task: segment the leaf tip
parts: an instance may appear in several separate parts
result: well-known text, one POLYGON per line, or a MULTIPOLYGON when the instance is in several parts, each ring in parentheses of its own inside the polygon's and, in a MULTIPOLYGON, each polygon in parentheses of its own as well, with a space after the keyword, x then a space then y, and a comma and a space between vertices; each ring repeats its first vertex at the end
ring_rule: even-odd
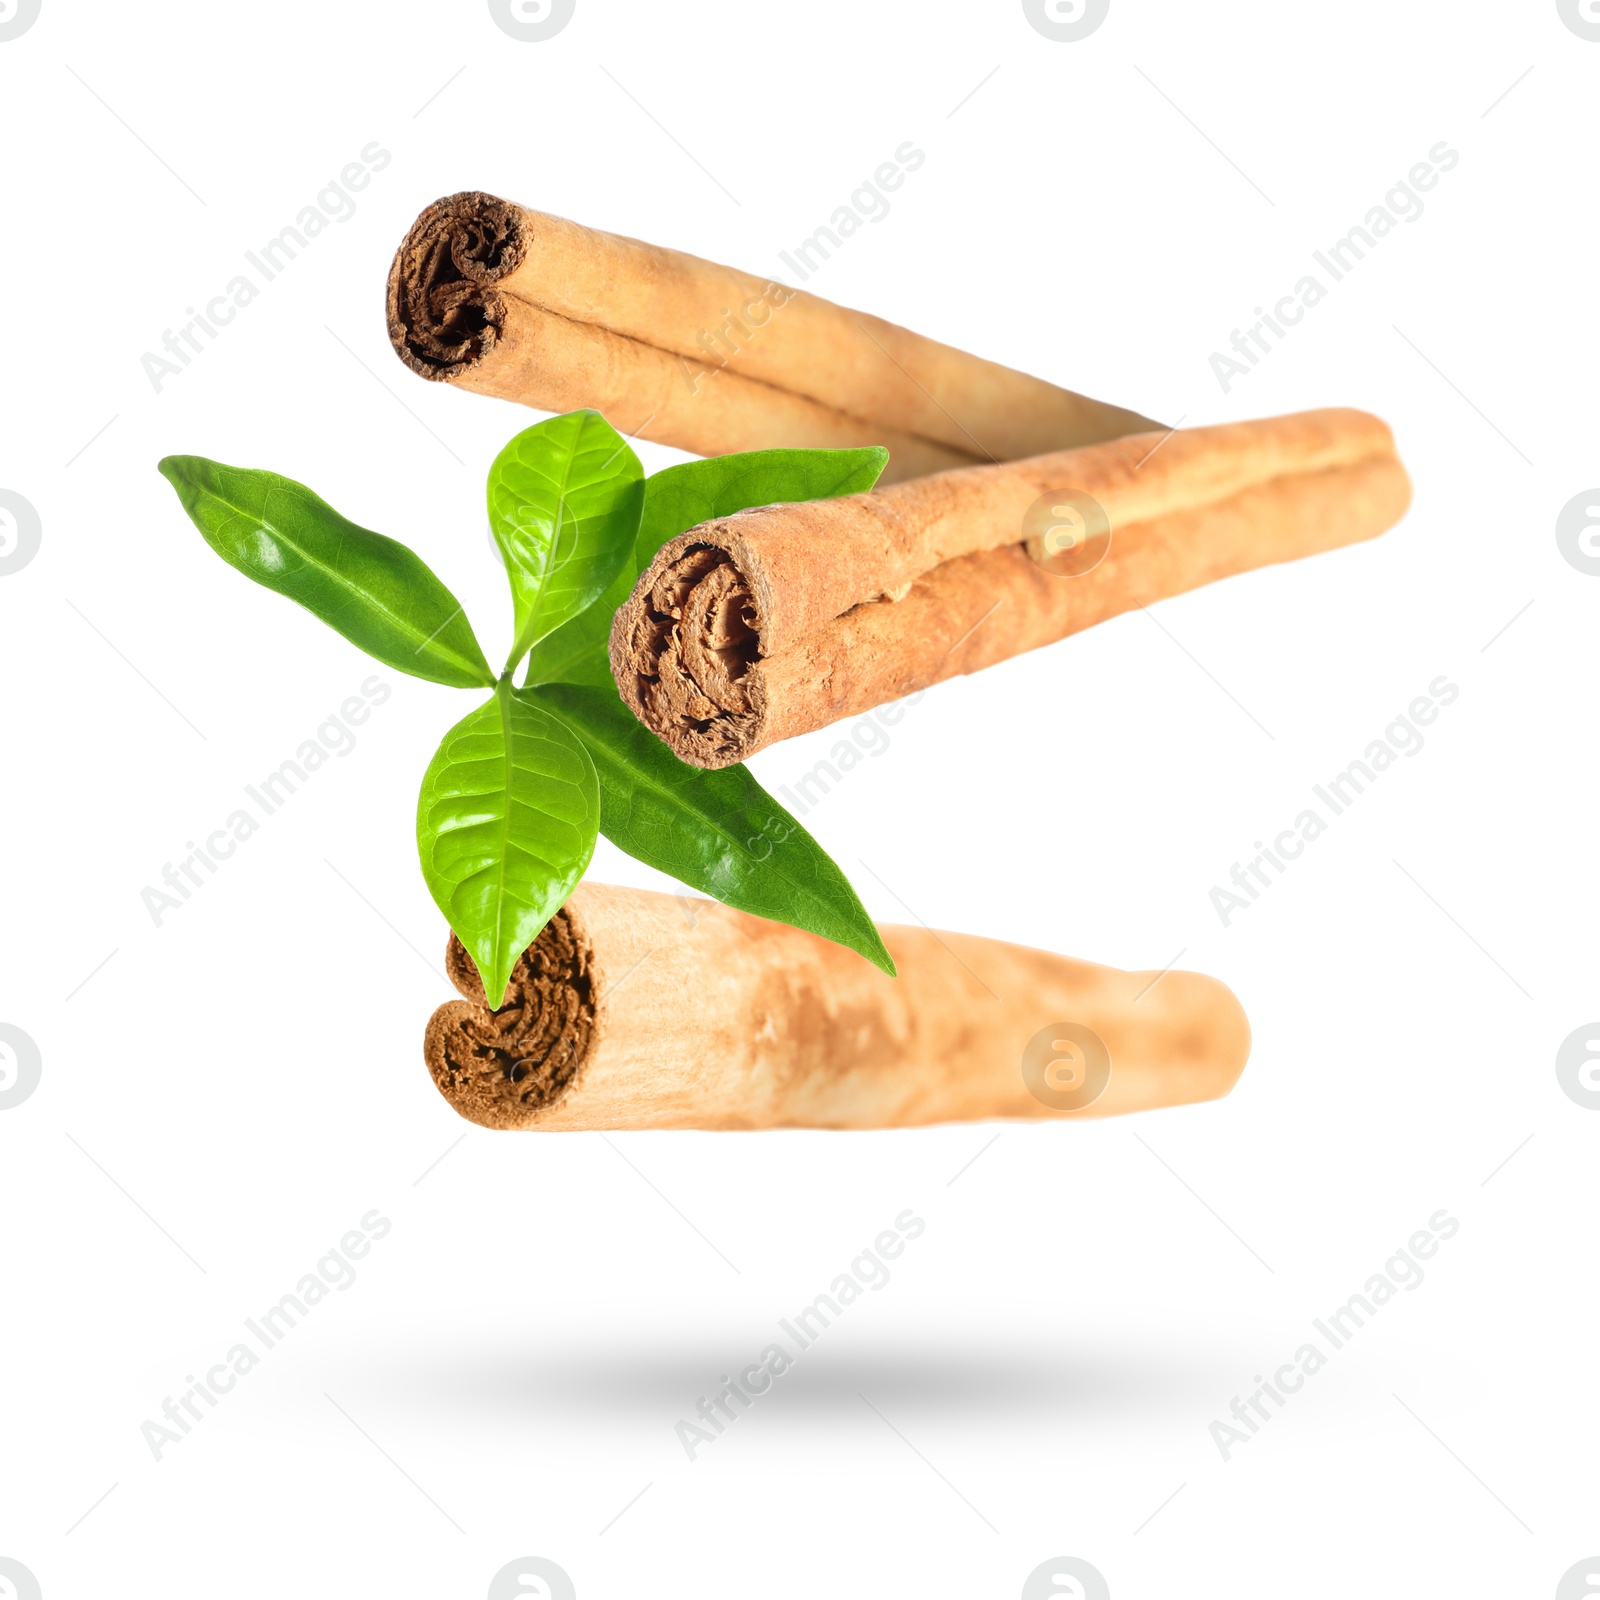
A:
POLYGON ((862 910, 855 937, 848 939, 849 946, 891 978, 898 978, 897 967, 882 938, 881 931, 862 910))
POLYGON ((491 1010, 498 1011, 505 1003, 510 986, 511 972, 515 962, 505 962, 501 952, 494 952, 487 961, 473 952, 473 961, 478 968, 486 999, 491 1010))
POLYGON ((193 507, 199 492, 199 468, 210 464, 203 457, 176 454, 163 457, 157 462, 157 470, 171 485, 185 508, 193 516, 193 507))
POLYGON ((889 459, 889 450, 885 446, 866 447, 863 453, 870 458, 871 483, 875 486, 886 467, 889 459))

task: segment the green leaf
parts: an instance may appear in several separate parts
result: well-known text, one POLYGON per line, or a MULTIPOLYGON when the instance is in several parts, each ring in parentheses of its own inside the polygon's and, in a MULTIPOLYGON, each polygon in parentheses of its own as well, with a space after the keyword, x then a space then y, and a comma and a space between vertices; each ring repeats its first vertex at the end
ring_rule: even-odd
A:
POLYGON ((574 683, 605 687, 613 684, 607 647, 614 611, 629 597, 637 577, 630 562, 621 570, 609 589, 587 608, 531 648, 523 686, 552 682, 574 683))
POLYGON ((736 908, 806 929, 857 951, 892 976, 896 970, 878 932, 842 871, 791 815, 766 793, 743 764, 710 771, 686 765, 635 719, 609 683, 604 689, 562 684, 518 691, 518 698, 548 706, 569 724, 586 745, 599 778, 601 832, 632 856, 736 908))
POLYGON ((509 679, 501 679, 494 696, 447 732, 423 779, 418 803, 417 832, 422 871, 432 896, 474 960, 494 1005, 502 1004, 513 966, 578 883, 592 856, 600 814, 596 772, 585 747, 561 719, 513 691, 509 679))
POLYGON ((771 449, 686 462, 655 473, 645 483, 642 515, 633 558, 600 600, 545 639, 532 652, 525 684, 564 682, 605 686, 611 682, 607 646, 613 613, 628 598, 637 579, 666 541, 705 521, 761 505, 832 497, 869 491, 882 471, 889 453, 880 447, 829 450, 771 449))
POLYGON ((880 446, 848 449, 773 449, 733 454, 682 463, 654 474, 646 483, 643 513, 635 550, 636 573, 642 573, 666 541, 709 519, 764 505, 812 500, 866 492, 872 488, 888 460, 888 451, 880 446))
POLYGON ((505 669, 510 672, 534 644, 586 609, 605 592, 625 566, 633 550, 643 498, 643 470, 632 450, 597 411, 580 410, 543 421, 516 435, 497 456, 488 474, 487 494, 490 528, 505 560, 513 596, 515 640, 505 669))
POLYGON ((459 602, 419 557, 405 545, 350 522, 304 485, 270 471, 232 467, 197 456, 168 456, 157 465, 207 542, 225 561, 264 586, 299 603, 366 652, 395 669, 434 682, 460 687, 491 686, 495 680, 459 602))

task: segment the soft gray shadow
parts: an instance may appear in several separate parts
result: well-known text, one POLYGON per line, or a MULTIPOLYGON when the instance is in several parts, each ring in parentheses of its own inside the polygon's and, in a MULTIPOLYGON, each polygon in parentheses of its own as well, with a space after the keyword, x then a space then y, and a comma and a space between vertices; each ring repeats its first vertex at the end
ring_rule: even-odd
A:
MULTIPOLYGON (((1180 1339, 1169 1345, 1088 1345, 1081 1342, 930 1340, 909 1348, 867 1348, 830 1329, 795 1357, 793 1366, 773 1387, 762 1405, 821 1420, 861 1409, 863 1395, 882 1408, 931 1417, 1123 1418, 1169 1417, 1176 1408, 1214 1406, 1238 1387, 1241 1357, 1237 1350, 1204 1351, 1180 1339)), ((746 1351, 680 1343, 569 1346, 531 1342, 519 1347, 488 1342, 471 1351, 457 1342, 447 1348, 330 1353, 325 1373, 335 1389, 345 1373, 370 1395, 392 1397, 393 1404, 562 1423, 629 1421, 658 1412, 677 1417, 761 1355, 759 1342, 746 1351)))

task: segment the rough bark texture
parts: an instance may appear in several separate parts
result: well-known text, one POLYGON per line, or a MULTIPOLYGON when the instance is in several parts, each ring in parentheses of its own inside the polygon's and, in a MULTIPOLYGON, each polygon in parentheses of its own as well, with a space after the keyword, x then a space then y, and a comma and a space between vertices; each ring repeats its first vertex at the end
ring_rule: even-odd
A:
POLYGON ((587 228, 475 191, 438 200, 421 214, 396 253, 387 285, 389 335, 402 361, 419 375, 556 412, 592 405, 622 430, 705 455, 779 446, 830 447, 883 444, 891 451, 887 482, 989 459, 1013 459, 1151 427, 1148 420, 774 282, 677 252, 587 228))
POLYGON ((518 964, 508 1005, 491 1013, 465 951, 452 939, 448 971, 466 998, 440 1007, 427 1027, 424 1056, 438 1088, 464 1117, 494 1129, 896 1127, 962 1120, 1107 1115, 1216 1098, 1231 1089, 1249 1056, 1249 1026, 1235 997, 1215 979, 1187 972, 1125 972, 985 939, 902 927, 881 928, 901 975, 893 980, 853 953, 816 936, 710 903, 586 882, 518 964), (1022 1067, 1026 1052, 1037 1085, 1041 1030, 1047 1056, 1059 1024, 1087 1030, 1103 1044, 1110 1071, 1102 1092, 1079 1110, 1054 1109, 1030 1090, 1022 1067))
POLYGON ((466 999, 446 1003, 435 1012, 425 1035, 425 1056, 437 1084, 464 1117, 490 1127, 515 1127, 565 1097, 593 1045, 597 1009, 590 943, 567 909, 558 912, 514 968, 506 1002, 497 1011, 490 1008, 477 970, 461 942, 452 934, 446 951, 446 973, 466 999))
POLYGON ((1331 410, 1168 434, 1152 433, 1008 464, 956 470, 863 495, 757 509, 702 524, 664 545, 612 622, 611 661, 619 690, 636 715, 686 761, 706 768, 733 764, 770 744, 1057 640, 1122 612, 1230 575, 1371 538, 1396 522, 1409 503, 1410 485, 1385 424, 1359 411, 1331 410))

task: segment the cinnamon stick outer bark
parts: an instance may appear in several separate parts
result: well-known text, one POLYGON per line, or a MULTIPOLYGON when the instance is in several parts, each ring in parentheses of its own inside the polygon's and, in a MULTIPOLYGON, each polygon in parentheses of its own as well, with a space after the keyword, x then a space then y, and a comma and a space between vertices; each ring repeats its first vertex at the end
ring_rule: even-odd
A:
POLYGON ((1119 614, 1230 575, 1372 538, 1397 521, 1409 503, 1411 485, 1383 422, 1357 410, 1327 410, 1173 433, 1148 433, 1020 462, 951 471, 864 495, 753 510, 703 524, 664 545, 612 622, 611 661, 621 697, 683 760, 705 768, 732 764, 773 743, 1050 643, 1119 614), (1051 517, 1076 510, 1091 566, 1062 569, 1051 517))
POLYGON ((396 253, 387 284, 390 337, 401 360, 418 375, 555 412, 592 405, 623 431, 706 455, 780 446, 837 447, 883 444, 891 451, 885 482, 978 462, 1037 454, 1151 427, 1148 419, 957 350, 882 320, 742 271, 567 221, 477 191, 439 199, 419 216, 396 253))
POLYGON ((900 971, 893 980, 854 953, 817 936, 719 905, 587 882, 579 887, 514 969, 508 1004, 491 1012, 467 953, 452 936, 446 967, 464 998, 439 1007, 425 1030, 425 1058, 436 1085, 461 1116, 494 1129, 765 1128, 888 1128, 980 1119, 1102 1116, 1214 1099, 1228 1092, 1246 1064, 1251 1034, 1239 1001, 1218 980, 1188 972, 1127 972, 977 937, 886 925, 881 931, 900 971))

